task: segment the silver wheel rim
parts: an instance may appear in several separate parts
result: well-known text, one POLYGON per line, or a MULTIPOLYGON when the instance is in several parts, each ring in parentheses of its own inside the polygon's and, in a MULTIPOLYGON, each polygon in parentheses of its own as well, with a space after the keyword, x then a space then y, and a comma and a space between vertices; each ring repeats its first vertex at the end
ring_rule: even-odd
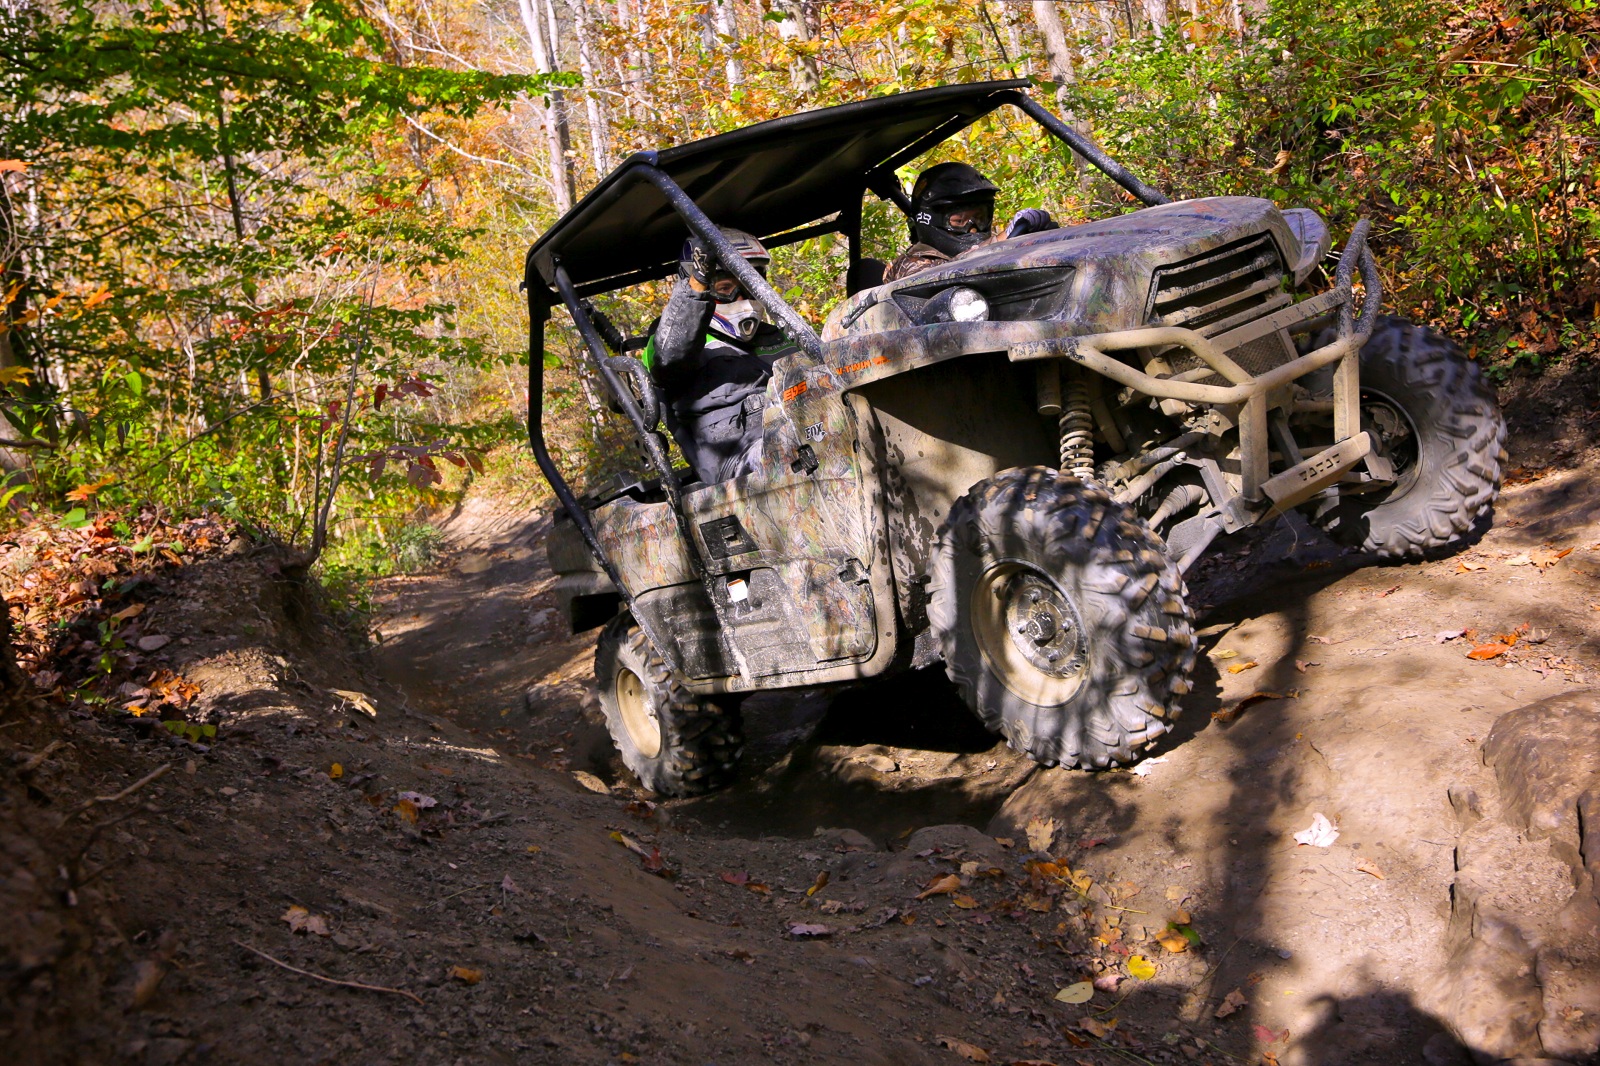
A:
POLYGON ((1041 570, 1020 562, 1003 561, 990 567, 976 582, 970 610, 971 627, 980 652, 989 669, 1013 695, 1035 706, 1057 706, 1069 700, 1082 685, 1088 670, 1088 647, 1080 613, 1071 597, 1041 570))
POLYGON ((662 741, 659 719, 647 696, 642 678, 624 667, 618 673, 614 686, 614 694, 623 724, 633 745, 644 758, 656 758, 660 753, 662 741))
POLYGON ((1385 454, 1404 469, 1398 470, 1395 482, 1386 499, 1397 499, 1409 492, 1418 482, 1422 465, 1422 439, 1414 420, 1404 406, 1382 391, 1363 387, 1359 398, 1362 428, 1372 431, 1374 437, 1382 441, 1385 454), (1410 445, 1408 449, 1397 449, 1410 452, 1408 462, 1389 453, 1402 443, 1410 445), (1395 428, 1403 428, 1405 436, 1394 436, 1395 428))

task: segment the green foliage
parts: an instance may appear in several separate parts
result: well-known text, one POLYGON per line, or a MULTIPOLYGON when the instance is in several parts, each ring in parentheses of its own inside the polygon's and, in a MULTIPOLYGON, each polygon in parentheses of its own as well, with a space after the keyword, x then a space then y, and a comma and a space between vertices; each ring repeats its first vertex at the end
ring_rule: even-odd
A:
POLYGON ((1600 95, 1590 76, 1597 20, 1593 0, 1570 0, 1517 13, 1492 3, 1468 7, 1404 0, 1377 6, 1318 0, 1276 0, 1266 23, 1243 38, 1191 26, 1123 41, 1068 94, 1070 107, 1094 120, 1097 137, 1180 195, 1265 194, 1285 205, 1312 206, 1343 233, 1362 215, 1374 218, 1390 305, 1464 330, 1516 317, 1530 307, 1571 314, 1600 295, 1594 252, 1600 248, 1600 216, 1595 207, 1593 131, 1600 95))
POLYGON ((319 552, 326 528, 336 536, 362 515, 385 522, 443 497, 437 457, 464 466, 499 436, 472 425, 437 387, 443 371, 481 369, 493 361, 477 340, 460 332, 439 284, 475 232, 444 209, 403 149, 405 119, 444 107, 457 120, 572 78, 497 75, 391 63, 380 32, 334 0, 317 0, 307 9, 277 4, 142 4, 120 16, 79 0, 30 9, 0 32, 0 81, 13 99, 0 113, 0 159, 16 158, 25 169, 0 198, 0 362, 33 371, 0 379, 4 419, 17 436, 40 443, 25 491, 33 507, 81 499, 66 521, 85 524, 93 507, 151 502, 185 513, 209 506, 319 552), (362 477, 344 477, 352 462, 381 455, 398 458, 390 472, 362 463, 362 477))

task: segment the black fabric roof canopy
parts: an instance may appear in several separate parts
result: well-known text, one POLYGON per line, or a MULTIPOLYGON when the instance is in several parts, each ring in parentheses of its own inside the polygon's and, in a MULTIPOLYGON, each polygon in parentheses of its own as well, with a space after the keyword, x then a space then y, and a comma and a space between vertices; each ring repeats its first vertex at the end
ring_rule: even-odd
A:
POLYGON ((534 244, 529 253, 531 265, 548 286, 554 284, 553 257, 558 256, 575 285, 592 291, 607 288, 604 280, 653 271, 675 264, 688 229, 655 186, 639 178, 640 166, 654 165, 671 177, 714 222, 768 238, 847 209, 859 200, 870 172, 886 165, 898 166, 1011 100, 1030 83, 1026 79, 934 88, 800 113, 657 152, 638 152, 618 166, 534 244))

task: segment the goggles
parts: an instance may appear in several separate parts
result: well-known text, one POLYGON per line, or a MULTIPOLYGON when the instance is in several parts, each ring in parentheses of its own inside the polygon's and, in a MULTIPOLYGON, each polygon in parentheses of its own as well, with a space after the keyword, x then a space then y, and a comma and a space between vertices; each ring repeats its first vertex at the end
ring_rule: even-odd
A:
MULTIPOLYGON (((719 270, 711 277, 708 287, 718 303, 726 303, 744 299, 752 299, 751 295, 745 292, 743 285, 733 275, 719 270)), ((751 266, 765 279, 768 264, 758 261, 749 261, 751 266)))
POLYGON ((993 202, 978 201, 952 204, 942 209, 943 223, 942 228, 947 232, 957 235, 988 232, 992 229, 993 202))

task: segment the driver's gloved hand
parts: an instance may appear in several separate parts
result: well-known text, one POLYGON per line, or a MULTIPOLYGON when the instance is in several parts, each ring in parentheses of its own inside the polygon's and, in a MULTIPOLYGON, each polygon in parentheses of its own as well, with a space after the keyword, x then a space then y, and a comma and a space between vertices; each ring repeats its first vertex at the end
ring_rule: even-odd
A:
POLYGON ((698 283, 703 288, 709 288, 713 276, 717 271, 719 264, 715 251, 698 236, 694 236, 688 241, 690 252, 689 257, 681 262, 681 270, 684 275, 698 283))
POLYGON ((1057 224, 1045 210, 1034 208, 1030 208, 1019 212, 1008 225, 1004 235, 1007 238, 1059 228, 1057 224))

